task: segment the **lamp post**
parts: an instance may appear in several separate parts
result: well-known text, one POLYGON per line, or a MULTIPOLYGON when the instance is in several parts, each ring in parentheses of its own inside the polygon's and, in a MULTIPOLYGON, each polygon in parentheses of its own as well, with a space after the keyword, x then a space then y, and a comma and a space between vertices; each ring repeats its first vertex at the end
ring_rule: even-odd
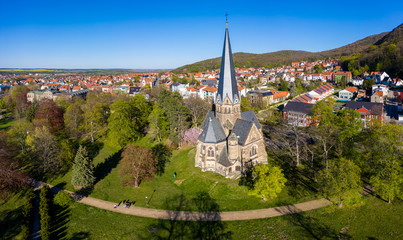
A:
POLYGON ((148 208, 148 197, 147 196, 145 197, 146 201, 146 205, 148 208))

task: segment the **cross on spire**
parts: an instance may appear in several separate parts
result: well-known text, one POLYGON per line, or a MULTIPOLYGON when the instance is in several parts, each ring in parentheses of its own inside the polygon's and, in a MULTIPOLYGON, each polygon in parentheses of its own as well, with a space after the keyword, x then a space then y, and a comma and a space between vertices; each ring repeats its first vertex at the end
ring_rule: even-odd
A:
POLYGON ((227 11, 225 15, 226 17, 226 27, 228 27, 228 15, 227 11))

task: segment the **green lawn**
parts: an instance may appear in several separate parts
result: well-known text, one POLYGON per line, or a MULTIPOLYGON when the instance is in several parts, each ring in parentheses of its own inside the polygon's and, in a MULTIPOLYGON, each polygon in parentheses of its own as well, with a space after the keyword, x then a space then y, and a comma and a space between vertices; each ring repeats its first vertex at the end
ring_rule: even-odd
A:
POLYGON ((22 206, 24 202, 24 192, 21 192, 11 197, 8 201, 4 201, 0 200, 0 239, 21 239, 21 236, 19 236, 21 230, 22 214, 22 206))
MULTIPOLYGON (((190 200, 195 198, 201 193, 207 194, 216 201, 222 211, 255 209, 264 208, 306 201, 315 198, 311 192, 307 191, 302 194, 295 194, 295 186, 290 187, 283 190, 276 199, 265 201, 265 202, 254 196, 248 195, 248 189, 244 186, 239 186, 239 181, 227 179, 217 174, 210 172, 203 172, 198 168, 194 168, 194 162, 195 148, 189 148, 182 150, 175 151, 171 160, 166 166, 165 173, 161 176, 155 176, 152 181, 145 181, 141 183, 139 188, 135 189, 128 186, 122 187, 119 174, 120 166, 118 162, 120 158, 120 151, 106 143, 95 159, 96 170, 99 180, 96 184, 93 190, 89 195, 93 197, 109 201, 118 202, 125 200, 135 201, 135 206, 146 206, 145 196, 150 199, 150 207, 162 209, 174 209, 178 206, 173 206, 167 203, 167 199, 179 199, 180 197, 190 200), (177 179, 173 178, 173 172, 177 172, 177 179), (288 193, 291 188, 292 194, 288 193)), ((70 190, 74 190, 70 183, 71 179, 71 171, 65 175, 48 182, 54 185, 62 186, 70 190)), ((184 205, 181 210, 194 210, 196 207, 191 204, 184 205)))
POLYGON ((6 130, 11 126, 14 121, 13 119, 8 119, 2 118, 4 119, 0 119, 0 130, 6 130))
POLYGON ((230 235, 232 239, 380 239, 403 239, 403 202, 396 202, 390 205, 380 200, 370 196, 365 204, 359 207, 343 208, 327 208, 293 215, 274 218, 244 221, 224 222, 189 222, 157 220, 131 216, 102 210, 76 203, 72 206, 67 215, 65 228, 66 239, 81 239, 85 238, 94 239, 170 239, 205 239, 210 236, 213 240, 224 235, 230 235))

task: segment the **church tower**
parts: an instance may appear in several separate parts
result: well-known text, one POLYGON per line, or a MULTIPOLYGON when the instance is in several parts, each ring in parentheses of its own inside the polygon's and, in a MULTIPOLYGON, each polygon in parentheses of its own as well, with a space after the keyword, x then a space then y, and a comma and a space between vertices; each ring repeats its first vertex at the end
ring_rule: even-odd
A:
POLYGON ((225 33, 224 45, 223 49, 221 65, 219 83, 215 102, 215 106, 216 116, 220 121, 223 127, 226 134, 228 135, 230 130, 232 130, 235 123, 236 119, 241 118, 241 98, 237 87, 236 76, 233 61, 231 48, 228 30, 228 21, 227 23, 225 33))

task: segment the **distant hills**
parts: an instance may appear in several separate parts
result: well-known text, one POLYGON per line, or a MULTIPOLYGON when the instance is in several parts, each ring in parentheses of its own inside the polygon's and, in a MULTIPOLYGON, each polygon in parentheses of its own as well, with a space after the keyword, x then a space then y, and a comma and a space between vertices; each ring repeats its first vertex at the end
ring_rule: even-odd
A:
POLYGON ((389 74, 394 77, 398 77, 403 78, 403 23, 388 33, 373 44, 364 50, 348 58, 344 59, 342 63, 344 68, 346 68, 351 71, 356 75, 361 73, 363 70, 378 71, 385 71, 389 74))
MULTIPOLYGON (((370 70, 386 71, 392 75, 400 75, 399 72, 403 70, 403 64, 400 57, 403 56, 403 24, 391 31, 369 36, 360 40, 339 48, 320 52, 314 52, 286 50, 268 53, 260 54, 245 53, 241 52, 233 54, 235 67, 271 67, 290 63, 294 61, 299 61, 306 60, 310 61, 319 59, 334 58, 342 58, 345 62, 347 69, 350 62, 350 70, 358 69, 354 72, 359 74, 359 71, 370 70), (381 65, 377 64, 382 61, 381 65), (395 46, 390 44, 395 44, 395 46)), ((192 72, 197 72, 209 70, 219 69, 221 57, 218 57, 186 65, 178 68, 172 71, 179 73, 192 72)))

